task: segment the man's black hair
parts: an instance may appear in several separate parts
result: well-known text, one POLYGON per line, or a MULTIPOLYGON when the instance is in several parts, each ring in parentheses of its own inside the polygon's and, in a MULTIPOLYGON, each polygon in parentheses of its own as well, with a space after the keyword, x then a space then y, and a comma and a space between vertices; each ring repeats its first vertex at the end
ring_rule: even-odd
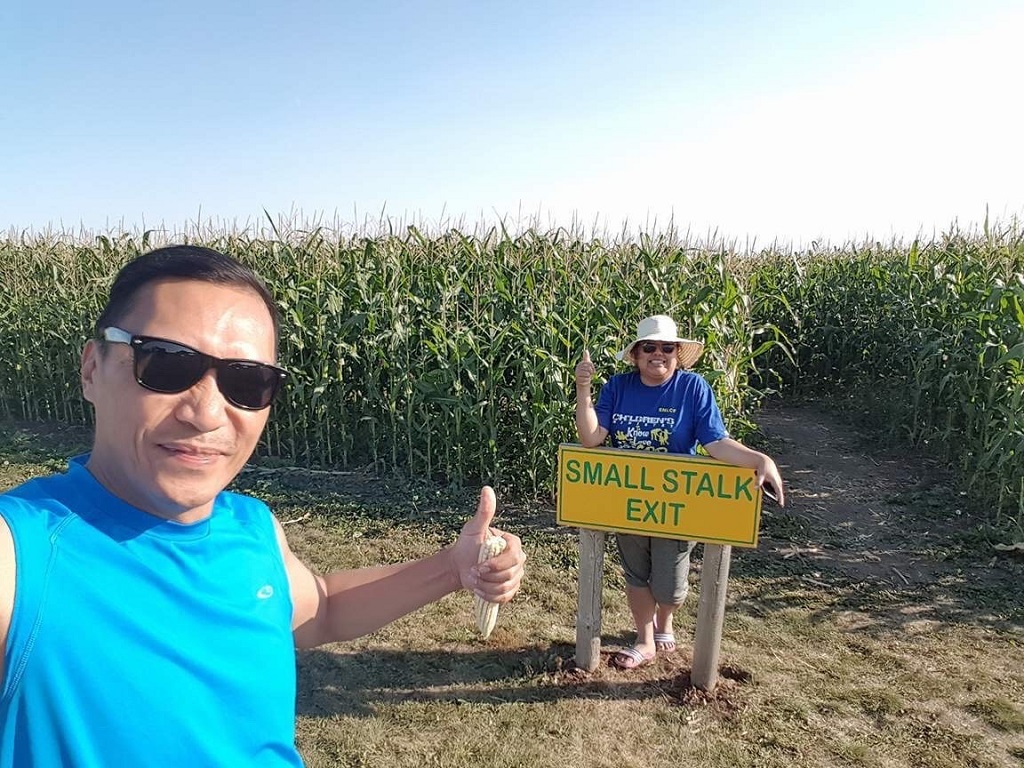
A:
POLYGON ((166 279, 187 279, 252 290, 260 296, 270 313, 273 324, 275 350, 279 337, 279 311, 267 287, 254 272, 234 259, 212 248, 190 245, 174 245, 157 249, 138 256, 120 269, 111 288, 107 303, 96 322, 95 333, 98 339, 105 328, 116 325, 132 310, 136 296, 147 284, 166 279))

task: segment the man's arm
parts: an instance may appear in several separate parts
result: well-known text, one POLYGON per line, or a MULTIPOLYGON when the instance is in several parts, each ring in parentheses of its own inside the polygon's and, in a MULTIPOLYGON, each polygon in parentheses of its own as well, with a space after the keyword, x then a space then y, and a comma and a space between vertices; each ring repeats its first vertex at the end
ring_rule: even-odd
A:
POLYGON ((493 490, 484 487, 476 515, 464 526, 456 543, 427 558, 398 564, 338 571, 325 575, 315 574, 297 558, 289 547, 280 524, 275 520, 278 538, 288 574, 293 606, 293 629, 296 645, 304 648, 353 639, 369 633, 460 588, 470 589, 491 602, 508 602, 519 589, 525 558, 519 537, 498 531, 509 543, 504 552, 478 566, 476 562, 480 544, 489 534, 489 524, 494 515, 495 503, 493 490))
POLYGON ((15 555, 13 537, 3 517, 0 515, 0 691, 2 691, 5 671, 5 657, 6 643, 13 611, 16 572, 15 567, 15 555))

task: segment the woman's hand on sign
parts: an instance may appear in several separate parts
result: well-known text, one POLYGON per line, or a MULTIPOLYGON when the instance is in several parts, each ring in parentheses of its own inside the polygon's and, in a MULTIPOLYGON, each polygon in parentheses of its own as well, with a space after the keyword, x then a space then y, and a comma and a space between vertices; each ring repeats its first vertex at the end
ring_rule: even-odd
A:
POLYGON ((705 450, 711 457, 727 463, 754 469, 756 474, 756 487, 768 491, 781 507, 785 504, 785 493, 782 479, 775 461, 765 454, 754 450, 731 438, 724 438, 704 445, 705 450))
POLYGON ((785 503, 785 493, 780 473, 774 461, 766 455, 761 454, 761 460, 756 468, 757 478, 757 484, 768 497, 773 499, 782 507, 785 503))
POLYGON ((576 367, 575 372, 575 381, 577 387, 590 387, 596 368, 591 361, 589 350, 584 350, 582 358, 576 367))

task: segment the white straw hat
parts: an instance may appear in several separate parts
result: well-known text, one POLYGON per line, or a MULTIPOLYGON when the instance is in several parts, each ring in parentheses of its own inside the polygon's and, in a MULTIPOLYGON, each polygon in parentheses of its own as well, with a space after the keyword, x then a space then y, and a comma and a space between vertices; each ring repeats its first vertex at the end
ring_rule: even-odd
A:
POLYGON ((637 333, 637 338, 616 355, 616 359, 621 361, 626 357, 637 343, 647 341, 659 341, 674 342, 679 345, 677 355, 680 367, 687 369, 691 368, 703 353, 703 343, 696 340, 682 338, 678 336, 676 323, 668 315, 656 315, 644 319, 638 324, 637 333))

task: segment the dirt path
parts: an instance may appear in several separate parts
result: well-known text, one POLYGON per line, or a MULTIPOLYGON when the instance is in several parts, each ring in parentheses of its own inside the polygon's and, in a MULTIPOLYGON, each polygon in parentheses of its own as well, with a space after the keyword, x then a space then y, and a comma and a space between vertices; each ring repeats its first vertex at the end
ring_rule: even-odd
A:
POLYGON ((862 589, 899 593, 936 617, 972 613, 977 618, 999 622, 1011 616, 986 616, 984 600, 972 603, 968 597, 1001 589, 1024 594, 1024 559, 996 551, 979 532, 975 519, 966 513, 967 497, 955 489, 950 476, 935 463, 917 455, 881 450, 824 409, 813 405, 781 405, 763 409, 757 419, 787 485, 787 506, 766 508, 758 555, 800 562, 811 581, 817 571, 822 582, 860 583, 862 589))

